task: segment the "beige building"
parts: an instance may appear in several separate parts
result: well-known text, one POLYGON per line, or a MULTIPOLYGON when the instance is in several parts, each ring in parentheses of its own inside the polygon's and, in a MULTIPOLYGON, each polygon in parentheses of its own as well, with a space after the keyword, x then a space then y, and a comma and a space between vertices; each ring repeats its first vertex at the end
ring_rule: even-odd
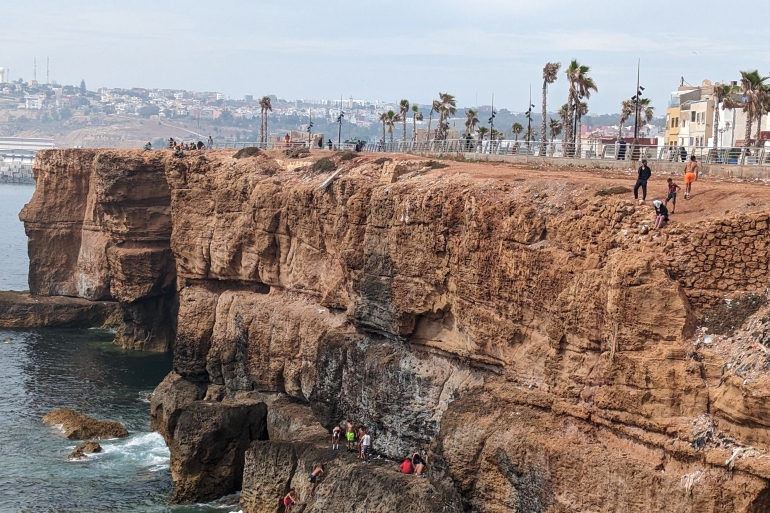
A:
POLYGON ((676 146, 683 147, 689 150, 696 147, 708 145, 714 133, 713 120, 714 113, 713 84, 708 80, 704 80, 700 86, 680 86, 677 91, 673 92, 667 110, 667 120, 665 138, 666 145, 670 147, 676 146))

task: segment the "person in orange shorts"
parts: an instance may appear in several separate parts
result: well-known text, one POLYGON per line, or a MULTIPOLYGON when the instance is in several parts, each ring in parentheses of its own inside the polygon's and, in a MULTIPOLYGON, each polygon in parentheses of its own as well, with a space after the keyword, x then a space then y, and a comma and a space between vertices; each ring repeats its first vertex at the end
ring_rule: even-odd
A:
POLYGON ((693 182, 697 180, 699 173, 699 168, 695 156, 691 156, 690 161, 686 164, 684 177, 685 189, 684 198, 689 199, 691 195, 691 187, 693 182))

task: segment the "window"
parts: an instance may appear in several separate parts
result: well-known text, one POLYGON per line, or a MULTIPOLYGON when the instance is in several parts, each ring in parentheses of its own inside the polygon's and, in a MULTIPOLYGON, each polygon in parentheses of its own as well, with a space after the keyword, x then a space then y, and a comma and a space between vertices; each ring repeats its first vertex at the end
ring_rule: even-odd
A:
POLYGON ((681 126, 683 129, 686 125, 686 119, 682 119, 682 123, 681 126))
POLYGON ((689 146, 693 146, 694 142, 694 138, 692 137, 690 137, 689 140, 689 146))
POLYGON ((695 112, 691 112, 691 117, 690 121, 693 122, 695 122, 696 118, 696 114, 695 112))

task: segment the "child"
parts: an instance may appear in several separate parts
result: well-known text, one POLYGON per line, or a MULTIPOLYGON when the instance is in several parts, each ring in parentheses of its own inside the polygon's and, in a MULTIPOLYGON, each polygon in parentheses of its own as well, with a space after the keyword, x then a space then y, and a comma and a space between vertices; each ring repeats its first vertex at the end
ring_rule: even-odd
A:
POLYGON ((298 500, 295 489, 291 488, 288 494, 283 498, 284 510, 286 513, 290 513, 294 506, 298 500))
POLYGON ((323 474, 325 470, 325 466, 322 464, 318 464, 315 468, 311 473, 309 477, 311 485, 310 497, 313 497, 317 484, 317 479, 319 475, 323 474))
POLYGON ((335 426, 332 433, 332 450, 338 450, 339 448, 339 442, 341 434, 341 429, 339 426, 335 426))
POLYGON ((668 194, 665 201, 666 208, 670 199, 672 202, 672 207, 671 214, 675 214, 676 202, 676 198, 677 190, 681 189, 681 187, 674 183, 672 179, 668 177, 667 181, 668 187, 668 194))
POLYGON ((659 200, 656 200, 652 202, 656 212, 656 219, 654 228, 659 231, 668 220, 668 211, 665 205, 659 200))

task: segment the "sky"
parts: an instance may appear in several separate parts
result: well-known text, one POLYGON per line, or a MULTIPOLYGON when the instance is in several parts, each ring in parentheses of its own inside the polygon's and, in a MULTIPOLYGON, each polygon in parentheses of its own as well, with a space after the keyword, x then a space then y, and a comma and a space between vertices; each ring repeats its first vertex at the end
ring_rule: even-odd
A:
MULTIPOLYGON (((770 76, 770 2, 753 2, 746 17, 730 4, 711 0, 667 2, 540 0, 472 0, 310 1, 217 0, 155 1, 71 0, 67 2, 35 0, 0 0, 0 67, 9 68, 11 79, 31 79, 36 56, 38 81, 45 82, 46 57, 50 58, 50 78, 62 84, 77 84, 84 78, 90 90, 100 87, 172 88, 221 92, 236 98, 273 94, 283 99, 327 99, 345 97, 429 104, 441 91, 455 95, 459 106, 489 105, 494 94, 495 106, 521 112, 527 109, 530 85, 536 110, 540 109, 543 65, 549 61, 562 62, 562 71, 573 58, 588 66, 599 90, 588 101, 590 114, 618 113, 621 100, 635 93, 637 60, 641 58, 641 83, 662 116, 670 95, 683 77, 687 84, 737 80, 740 70, 755 69, 770 76)), ((549 112, 566 102, 567 84, 563 72, 549 90, 549 112)))

